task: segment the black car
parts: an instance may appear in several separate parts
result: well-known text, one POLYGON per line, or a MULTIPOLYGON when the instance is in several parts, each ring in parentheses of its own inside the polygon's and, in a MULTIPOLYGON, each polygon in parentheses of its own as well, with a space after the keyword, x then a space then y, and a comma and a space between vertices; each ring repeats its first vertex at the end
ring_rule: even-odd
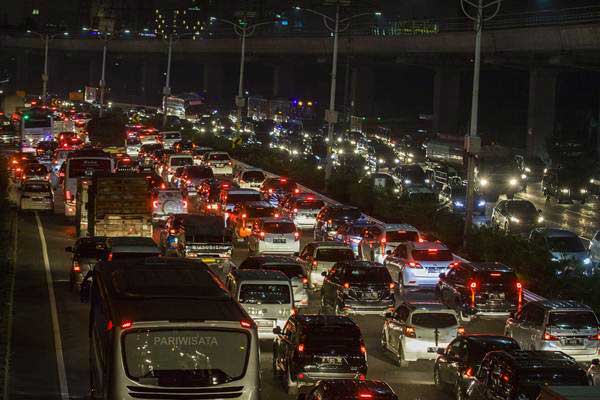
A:
POLYGON ((434 367, 434 382, 440 391, 446 393, 450 392, 454 393, 457 399, 461 399, 465 398, 465 391, 474 377, 485 355, 490 351, 507 350, 519 350, 521 346, 513 339, 505 336, 482 334, 463 334, 451 342, 446 349, 442 349, 440 356, 436 359, 434 367))
POLYGON ((323 207, 316 217, 316 224, 314 230, 314 240, 332 240, 339 226, 345 223, 359 220, 362 214, 360 210, 356 207, 344 205, 330 205, 323 207))
POLYGON ((394 400, 398 400, 397 396, 388 384, 382 381, 369 380, 363 381, 344 379, 338 380, 322 380, 309 393, 299 395, 298 400, 394 400))
POLYGON ((288 178, 282 177, 277 178, 273 177, 271 178, 266 178, 263 182, 261 186, 260 190, 265 198, 270 202, 275 205, 279 205, 280 201, 289 193, 293 193, 298 194, 300 191, 297 184, 294 180, 288 178))
POLYGON ((287 394, 294 394, 300 387, 313 385, 321 379, 359 379, 364 380, 367 373, 367 355, 363 337, 359 327, 353 320, 345 316, 296 314, 290 317, 282 330, 278 327, 272 331, 277 335, 273 345, 273 370, 274 376, 280 379, 287 394))
POLYGON ((548 201, 554 199, 559 203, 570 203, 574 201, 579 201, 582 205, 587 201, 588 195, 588 188, 590 180, 587 176, 587 172, 576 169, 560 168, 553 168, 547 170, 542 180, 542 190, 544 195, 548 201))
POLYGON ((474 380, 470 384, 466 391, 470 400, 533 400, 537 399, 542 387, 549 386, 588 386, 586 372, 574 359, 559 351, 539 351, 503 350, 489 352, 483 360, 474 380))
POLYGON ((381 314, 394 307, 394 294, 396 285, 393 281, 386 267, 381 264, 367 261, 347 261, 337 263, 327 272, 323 272, 324 279, 321 291, 321 303, 324 311, 333 311, 337 314, 381 314))
POLYGON ((492 262, 480 262, 476 263, 458 262, 447 272, 440 274, 440 279, 436 288, 442 302, 459 312, 464 320, 468 320, 472 316, 507 316, 518 308, 522 301, 522 284, 518 280, 514 271, 509 267, 500 263, 492 262))
POLYGON ((429 185, 430 181, 422 167, 418 164, 408 164, 396 168, 395 173, 397 175, 401 182, 400 182, 403 187, 416 186, 429 185))
POLYGON ((533 229, 543 222, 543 218, 541 214, 541 210, 537 210, 535 206, 529 200, 515 199, 509 200, 502 200, 497 203, 492 212, 491 220, 492 224, 508 233, 528 233, 533 229))
POLYGON ((64 250, 72 254, 71 266, 69 276, 69 288, 72 290, 79 288, 87 273, 93 269, 98 262, 106 258, 107 252, 107 237, 85 237, 77 240, 73 246, 67 246, 64 250))

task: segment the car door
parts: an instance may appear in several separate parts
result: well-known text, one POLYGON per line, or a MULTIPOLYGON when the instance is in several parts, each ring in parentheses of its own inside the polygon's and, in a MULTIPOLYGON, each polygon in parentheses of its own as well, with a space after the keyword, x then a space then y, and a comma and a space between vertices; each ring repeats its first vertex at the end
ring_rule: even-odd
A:
POLYGON ((462 359, 465 355, 464 350, 464 338, 457 338, 449 344, 444 354, 438 358, 439 375, 442 382, 453 385, 457 382, 460 372, 462 359))
POLYGON ((410 309, 405 305, 400 305, 396 311, 388 321, 388 348, 397 354, 399 348, 401 337, 403 333, 403 329, 410 315, 410 309))
POLYGON ((391 255, 385 258, 384 264, 387 268, 392 278, 396 282, 401 282, 401 274, 406 260, 407 254, 407 250, 406 245, 400 243, 394 250, 391 255))
POLYGON ((488 385, 490 381, 490 376, 492 367, 493 359, 493 355, 487 355, 484 359, 478 371, 477 372, 476 377, 470 384, 466 391, 469 400, 488 400, 488 385))

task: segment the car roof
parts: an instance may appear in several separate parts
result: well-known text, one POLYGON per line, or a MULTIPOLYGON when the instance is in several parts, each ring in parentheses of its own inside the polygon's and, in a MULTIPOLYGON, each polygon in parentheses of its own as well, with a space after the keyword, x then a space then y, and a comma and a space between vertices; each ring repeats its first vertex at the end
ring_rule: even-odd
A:
POLYGON ((286 217, 277 218, 273 217, 266 217, 264 218, 260 218, 259 220, 263 223, 287 223, 294 224, 294 223, 290 218, 286 217))
POLYGON ((241 269, 238 269, 231 273, 239 280, 242 281, 278 281, 289 282, 289 279, 283 272, 274 270, 241 269))
POLYGON ((412 231, 418 232, 417 228, 409 224, 402 223, 400 224, 384 224, 382 228, 386 231, 393 231, 397 230, 412 231))
POLYGON ((314 241, 308 244, 314 245, 317 248, 345 248, 349 249, 350 248, 347 244, 338 242, 328 241, 314 241))
POLYGON ((277 208, 267 201, 251 201, 243 204, 244 207, 249 208, 256 207, 273 208, 277 208))
POLYGON ((573 358, 566 354, 560 351, 534 351, 518 350, 503 350, 491 352, 487 354, 497 354, 512 361, 517 368, 546 368, 569 367, 574 367, 581 368, 573 358))
POLYGON ((549 299, 545 299, 547 300, 542 300, 531 302, 531 304, 536 304, 546 309, 551 310, 563 310, 567 309, 576 310, 592 310, 589 306, 579 303, 573 300, 549 299))
POLYGON ((515 342, 515 339, 506 336, 500 335, 489 334, 481 333, 466 333, 461 336, 466 340, 472 342, 485 343, 506 341, 515 342))
POLYGON ((358 326, 350 317, 346 316, 335 315, 315 314, 296 314, 293 318, 300 323, 304 325, 324 325, 330 327, 340 326, 343 327, 354 327, 358 328, 358 326))
POLYGON ((302 265, 296 258, 288 256, 272 255, 257 255, 255 256, 250 256, 245 260, 250 260, 255 261, 262 265, 275 264, 283 264, 298 265, 302 265))
POLYGON ((510 272, 514 271, 508 266, 504 264, 497 262, 464 262, 460 264, 469 268, 475 271, 485 271, 510 272))
POLYGON ((410 301, 410 300, 402 303, 413 311, 448 311, 454 313, 454 311, 444 304, 438 301, 410 301))
POLYGON ((108 238, 108 241, 111 246, 156 246, 156 244, 152 238, 146 237, 134 237, 123 236, 119 237, 112 237, 108 238))
POLYGON ((412 246, 414 250, 427 250, 431 249, 442 250, 448 250, 448 247, 442 243, 437 241, 435 242, 423 241, 425 242, 408 242, 410 246, 412 246))
MULTIPOLYGON (((230 194, 260 194, 260 192, 256 190, 252 189, 238 188, 232 188, 227 192, 230 194)), ((231 188, 231 183, 230 186, 231 188)))

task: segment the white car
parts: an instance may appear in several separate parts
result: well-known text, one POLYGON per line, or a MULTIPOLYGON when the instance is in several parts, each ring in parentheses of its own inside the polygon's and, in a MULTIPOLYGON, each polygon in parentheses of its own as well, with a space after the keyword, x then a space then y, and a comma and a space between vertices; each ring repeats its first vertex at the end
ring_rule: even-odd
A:
POLYGON ((139 139, 134 137, 135 138, 131 138, 127 139, 127 145, 126 152, 128 155, 137 159, 139 153, 142 145, 139 139))
POLYGON ((453 254, 444 244, 437 242, 406 242, 398 245, 386 258, 384 264, 388 269, 393 279, 403 286, 435 285, 439 282, 439 273, 445 273, 455 260, 453 254))
POLYGON ((161 171, 163 179, 167 182, 171 182, 177 168, 180 167, 190 166, 194 165, 192 156, 187 154, 170 154, 167 160, 161 171))
POLYGON ((316 222, 316 218, 321 209, 325 206, 325 203, 321 200, 312 195, 308 195, 294 199, 287 204, 286 205, 285 210, 293 220, 296 225, 303 229, 314 229, 316 222))
POLYGON ((26 180, 19 189, 19 210, 23 211, 26 210, 44 210, 53 212, 54 208, 54 197, 51 185, 47 180, 26 180))
POLYGON ((408 361, 427 360, 433 360, 437 358, 439 348, 446 348, 451 341, 464 332, 464 328, 460 326, 458 317, 455 311, 438 302, 403 302, 394 312, 386 314, 381 339, 381 345, 382 349, 392 354, 400 366, 405 366, 408 361))
POLYGON ((258 169, 246 169, 237 173, 234 178, 234 182, 238 184, 240 188, 259 189, 266 178, 266 174, 262 170, 258 169))
POLYGON ((420 237, 419 231, 413 226, 408 224, 387 224, 381 226, 380 229, 370 229, 365 235, 359 246, 359 256, 364 260, 378 262, 383 264, 389 252, 394 250, 399 243, 406 242, 414 242, 419 241, 420 237))
POLYGON ((248 243, 249 251, 253 254, 293 254, 299 252, 300 244, 300 234, 296 226, 290 219, 284 218, 265 218, 259 220, 253 229, 252 233, 248 238, 248 243))
POLYGON ((355 260, 355 255, 351 248, 346 244, 329 241, 315 242, 307 244, 297 258, 305 265, 305 270, 309 281, 309 285, 313 288, 320 288, 323 284, 324 278, 322 273, 331 269, 337 262, 355 260))
POLYGON ((210 166, 213 170, 213 174, 218 175, 232 175, 233 172, 232 161, 228 153, 224 152, 211 152, 206 155, 206 165, 210 166))
POLYGON ((169 149, 173 148, 174 144, 177 142, 182 140, 181 133, 177 131, 161 131, 163 132, 159 132, 159 139, 165 149, 169 149))

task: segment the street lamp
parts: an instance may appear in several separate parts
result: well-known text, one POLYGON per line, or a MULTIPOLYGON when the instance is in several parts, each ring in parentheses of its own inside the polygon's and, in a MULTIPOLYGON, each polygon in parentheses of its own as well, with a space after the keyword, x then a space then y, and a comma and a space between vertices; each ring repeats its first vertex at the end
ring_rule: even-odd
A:
POLYGON ((110 33, 106 32, 104 35, 103 53, 102 62, 101 78, 99 83, 100 95, 100 105, 99 116, 102 117, 103 115, 103 109, 105 89, 106 84, 105 79, 106 60, 107 50, 107 46, 109 38, 110 33))
POLYGON ((42 90, 42 100, 45 102, 47 98, 47 85, 49 77, 48 72, 48 57, 49 41, 55 37, 61 35, 66 37, 69 36, 69 32, 65 32, 53 34, 44 33, 44 34, 29 30, 27 30, 27 33, 36 35, 40 37, 44 42, 44 70, 42 76, 43 87, 42 90))
POLYGON ((253 35, 257 27, 274 23, 277 21, 267 21, 255 23, 256 24, 247 25, 245 21, 239 24, 229 20, 214 17, 210 17, 210 21, 219 21, 227 24, 233 27, 234 32, 241 38, 241 47, 240 70, 238 88, 238 93, 235 101, 238 112, 237 119, 237 125, 238 133, 241 132, 243 109, 245 105, 245 101, 243 89, 244 70, 245 60, 245 52, 246 38, 253 35))
POLYGON ((484 0, 476 0, 477 4, 469 0, 460 0, 461 7, 463 12, 467 17, 475 22, 475 29, 476 33, 475 44, 475 52, 472 101, 470 128, 469 134, 465 139, 465 149, 468 159, 467 188, 467 204, 464 231, 465 238, 471 227, 473 216, 475 176, 474 178, 475 161, 474 157, 480 148, 480 139, 477 134, 478 124, 479 89, 481 61, 481 47, 483 23, 495 17, 500 11, 502 0, 493 0, 484 4, 484 0), (489 16, 485 16, 484 13, 490 7, 496 7, 489 16), (475 16, 469 13, 466 6, 471 6, 476 12, 475 16))
POLYGON ((333 33, 333 54, 331 74, 330 99, 329 109, 326 112, 325 118, 328 124, 327 143, 328 141, 327 152, 327 160, 325 172, 325 179, 326 189, 329 189, 329 185, 333 167, 332 148, 334 132, 334 126, 338 119, 338 115, 335 109, 335 100, 337 81, 338 38, 340 32, 346 31, 350 25, 349 21, 362 16, 370 15, 381 16, 380 12, 361 13, 340 19, 340 3, 338 0, 336 7, 335 17, 331 17, 323 13, 311 9, 299 7, 293 7, 299 11, 305 11, 314 14, 323 18, 324 25, 329 31, 333 33), (340 28, 340 24, 344 25, 340 28))

